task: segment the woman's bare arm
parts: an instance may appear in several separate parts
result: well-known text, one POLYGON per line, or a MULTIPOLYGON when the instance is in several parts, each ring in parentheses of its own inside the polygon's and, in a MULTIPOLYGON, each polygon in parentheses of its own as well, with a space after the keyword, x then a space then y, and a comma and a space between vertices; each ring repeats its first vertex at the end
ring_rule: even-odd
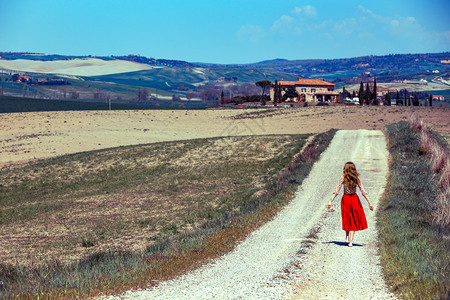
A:
POLYGON ((374 208, 373 205, 370 200, 361 182, 358 185, 360 189, 362 194, 367 201, 369 205, 369 209, 373 211, 374 208))
POLYGON ((332 204, 332 202, 339 193, 340 190, 343 182, 344 181, 344 177, 343 175, 340 179, 339 183, 334 192, 331 199, 329 201, 327 205, 327 208, 330 209, 332 204))

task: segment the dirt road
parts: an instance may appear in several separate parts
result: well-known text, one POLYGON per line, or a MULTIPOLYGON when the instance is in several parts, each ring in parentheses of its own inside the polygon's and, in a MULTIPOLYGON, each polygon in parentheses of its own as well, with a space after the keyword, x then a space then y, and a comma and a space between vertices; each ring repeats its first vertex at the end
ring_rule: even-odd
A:
MULTIPOLYGON (((297 261, 300 268, 295 281, 294 299, 387 299, 395 298, 386 291, 381 273, 377 251, 376 241, 377 237, 375 219, 375 212, 370 212, 366 200, 358 193, 363 204, 369 226, 368 230, 355 233, 354 246, 350 249, 344 242, 344 233, 342 226, 339 197, 334 201, 332 209, 324 215, 320 224, 321 231, 318 235, 317 243, 308 253, 305 260, 299 259, 297 261)), ((335 142, 340 141, 338 148, 342 149, 341 154, 327 160, 330 166, 343 165, 345 161, 350 160, 356 163, 363 184, 376 210, 383 191, 388 169, 387 158, 388 154, 386 148, 384 137, 380 131, 360 131, 356 132, 340 131, 335 142)), ((331 195, 325 195, 325 199, 330 198, 331 195)), ((342 169, 338 168, 337 173, 340 173, 342 169)))
POLYGON ((295 198, 276 218, 253 233, 230 253, 192 272, 173 280, 161 283, 158 287, 148 290, 127 292, 120 298, 141 299, 282 299, 292 297, 301 299, 338 298, 390 298, 382 278, 377 256, 374 212, 369 211, 367 204, 361 195, 368 221, 369 229, 355 234, 354 247, 349 247, 344 244, 345 233, 341 230, 340 215, 337 199, 334 205, 335 211, 326 211, 326 205, 342 173, 342 169, 346 161, 354 161, 361 175, 361 179, 376 208, 383 189, 388 168, 385 138, 381 131, 362 130, 352 131, 343 130, 338 132, 329 147, 324 153, 298 191, 295 198), (319 225, 322 229, 314 245, 306 254, 302 249, 308 244, 310 231, 319 225))

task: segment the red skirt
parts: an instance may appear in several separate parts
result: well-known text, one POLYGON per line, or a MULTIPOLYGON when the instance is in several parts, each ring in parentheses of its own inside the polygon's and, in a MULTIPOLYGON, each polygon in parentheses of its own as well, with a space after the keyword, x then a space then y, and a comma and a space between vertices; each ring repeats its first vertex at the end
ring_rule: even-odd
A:
POLYGON ((341 206, 342 224, 343 230, 348 231, 356 231, 363 230, 368 228, 367 222, 363 208, 360 200, 357 194, 350 195, 348 194, 344 194, 341 201, 341 206))

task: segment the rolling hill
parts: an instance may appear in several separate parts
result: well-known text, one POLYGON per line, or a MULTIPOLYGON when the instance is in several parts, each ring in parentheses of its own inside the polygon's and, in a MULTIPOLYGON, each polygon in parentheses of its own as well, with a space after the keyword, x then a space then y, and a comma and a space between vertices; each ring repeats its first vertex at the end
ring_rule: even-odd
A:
MULTIPOLYGON (((336 84, 336 88, 347 86, 352 88, 361 81, 366 82, 376 77, 378 83, 398 83, 405 80, 413 81, 422 79, 434 84, 427 87, 420 86, 420 90, 446 90, 450 88, 447 83, 450 72, 450 52, 430 54, 401 54, 381 56, 369 56, 340 59, 285 60, 280 58, 251 64, 223 65, 150 58, 138 55, 100 57, 88 56, 71 56, 25 53, 8 53, 0 52, 0 75, 2 91, 4 94, 53 98, 78 94, 80 99, 96 98, 92 96, 99 91, 114 99, 131 100, 136 98, 136 93, 141 89, 148 89, 151 95, 169 98, 174 94, 182 97, 188 92, 196 92, 207 87, 220 91, 229 87, 249 84, 254 86, 255 82, 265 79, 272 81, 283 79, 294 80, 298 77, 307 78, 314 78, 318 77, 336 84), (10 78, 13 73, 30 76, 32 80, 38 78, 64 78, 70 84, 66 86, 48 86, 30 85, 26 87, 21 83, 11 82, 10 78)), ((245 93, 235 90, 232 95, 245 93)), ((251 94, 256 90, 249 90, 251 94)))

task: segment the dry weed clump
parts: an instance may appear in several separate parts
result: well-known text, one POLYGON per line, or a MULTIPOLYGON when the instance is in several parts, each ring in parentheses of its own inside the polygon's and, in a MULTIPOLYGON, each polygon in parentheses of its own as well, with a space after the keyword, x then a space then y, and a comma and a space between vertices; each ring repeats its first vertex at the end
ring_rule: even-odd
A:
POLYGON ((449 219, 450 221, 449 215, 450 217, 450 206, 448 202, 449 202, 450 196, 450 190, 448 187, 444 192, 439 194, 436 200, 437 207, 433 215, 435 223, 441 224, 447 227, 449 227, 450 226, 449 219))
POLYGON ((440 225, 448 228, 450 225, 450 203, 449 199, 450 191, 450 153, 447 147, 442 146, 433 135, 431 128, 425 125, 423 121, 414 115, 410 117, 409 122, 410 128, 419 134, 420 142, 419 153, 424 154, 429 158, 430 165, 434 173, 439 179, 436 188, 439 189, 438 197, 436 198, 434 203, 430 203, 431 207, 433 207, 433 221, 440 225))

